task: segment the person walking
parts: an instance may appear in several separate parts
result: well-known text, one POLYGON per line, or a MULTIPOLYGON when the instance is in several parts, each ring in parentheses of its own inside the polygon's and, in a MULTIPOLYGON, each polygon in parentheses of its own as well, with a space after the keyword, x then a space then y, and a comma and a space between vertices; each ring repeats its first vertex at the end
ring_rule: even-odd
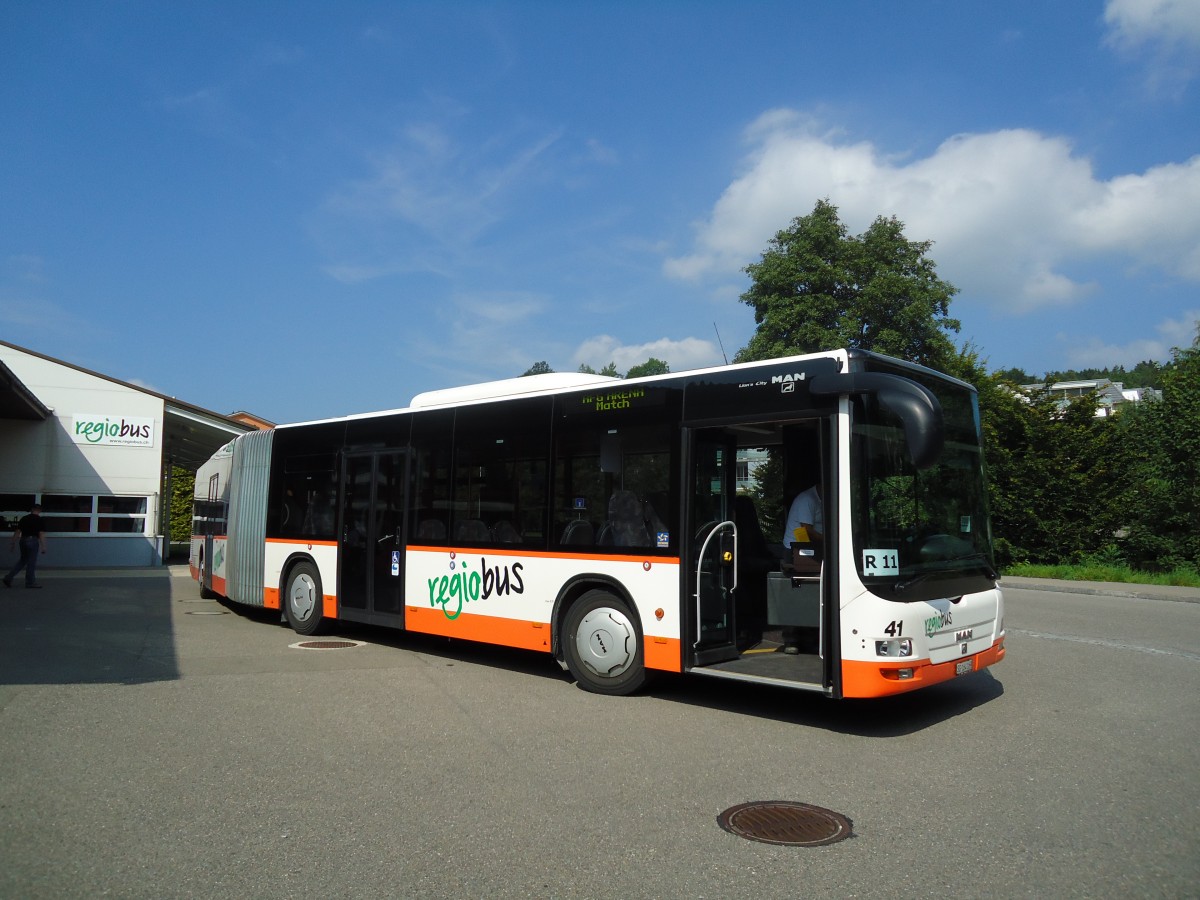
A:
POLYGON ((35 574, 39 549, 41 554, 46 554, 46 545, 44 525, 40 515, 41 511, 41 504, 34 504, 31 508, 31 512, 20 519, 12 536, 11 545, 13 549, 20 547, 20 559, 3 580, 4 586, 11 588, 14 577, 25 568, 25 588, 42 588, 35 581, 35 574))

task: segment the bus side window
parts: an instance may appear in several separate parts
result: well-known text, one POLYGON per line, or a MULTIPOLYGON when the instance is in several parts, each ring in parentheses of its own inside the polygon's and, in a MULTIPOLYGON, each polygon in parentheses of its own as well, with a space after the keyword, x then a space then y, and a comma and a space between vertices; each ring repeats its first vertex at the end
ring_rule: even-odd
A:
POLYGON ((606 548, 656 548, 664 551, 675 542, 674 517, 678 503, 672 486, 677 461, 673 454, 672 428, 664 423, 661 409, 640 416, 624 413, 617 419, 610 417, 566 417, 558 423, 555 448, 555 535, 561 547, 593 545, 606 548))
POLYGON ((431 410, 418 413, 413 417, 411 437, 413 455, 410 459, 414 474, 407 509, 409 540, 414 543, 443 544, 448 541, 451 506, 451 451, 454 432, 455 410, 431 410))
POLYGON ((456 543, 488 545, 522 544, 545 546, 548 489, 549 443, 545 434, 550 424, 551 401, 546 397, 459 410, 455 424, 454 475, 451 530, 456 543))
POLYGON ((312 454, 289 457, 283 461, 283 474, 279 486, 277 534, 282 537, 317 539, 332 539, 336 526, 336 515, 334 507, 333 470, 334 459, 332 454, 312 454))

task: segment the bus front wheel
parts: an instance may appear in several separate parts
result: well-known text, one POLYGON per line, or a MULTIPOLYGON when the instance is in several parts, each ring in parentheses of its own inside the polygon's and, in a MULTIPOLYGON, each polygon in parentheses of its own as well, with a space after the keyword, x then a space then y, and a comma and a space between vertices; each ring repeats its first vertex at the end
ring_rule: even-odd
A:
POLYGON ((584 594, 568 610, 564 623, 563 653, 568 667, 580 687, 595 693, 621 695, 632 693, 644 685, 646 680, 641 639, 633 617, 625 603, 607 591, 593 590, 584 594))
POLYGON ((319 572, 311 562, 301 562, 290 571, 285 591, 286 610, 289 624, 298 633, 304 635, 315 635, 324 630, 325 624, 322 613, 323 597, 319 572))

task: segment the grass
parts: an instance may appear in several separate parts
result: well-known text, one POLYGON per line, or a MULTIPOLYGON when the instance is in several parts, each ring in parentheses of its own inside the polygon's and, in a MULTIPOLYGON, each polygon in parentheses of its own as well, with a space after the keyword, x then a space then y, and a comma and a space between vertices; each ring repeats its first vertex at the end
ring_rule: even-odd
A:
POLYGON ((1052 565, 1017 564, 1006 568, 1004 574, 1017 577, 1044 578, 1053 579, 1193 587, 1200 588, 1200 573, 1190 569, 1177 569, 1171 572, 1153 573, 1134 570, 1127 567, 1103 564, 1052 565))

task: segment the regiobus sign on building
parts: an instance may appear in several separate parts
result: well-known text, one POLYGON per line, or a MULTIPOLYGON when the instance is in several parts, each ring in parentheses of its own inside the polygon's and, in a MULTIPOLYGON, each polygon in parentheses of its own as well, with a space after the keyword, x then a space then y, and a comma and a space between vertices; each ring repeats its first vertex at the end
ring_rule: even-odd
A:
POLYGON ((73 419, 71 433, 72 440, 78 444, 118 446, 139 446, 150 447, 154 446, 154 419, 116 415, 75 415, 73 419))

